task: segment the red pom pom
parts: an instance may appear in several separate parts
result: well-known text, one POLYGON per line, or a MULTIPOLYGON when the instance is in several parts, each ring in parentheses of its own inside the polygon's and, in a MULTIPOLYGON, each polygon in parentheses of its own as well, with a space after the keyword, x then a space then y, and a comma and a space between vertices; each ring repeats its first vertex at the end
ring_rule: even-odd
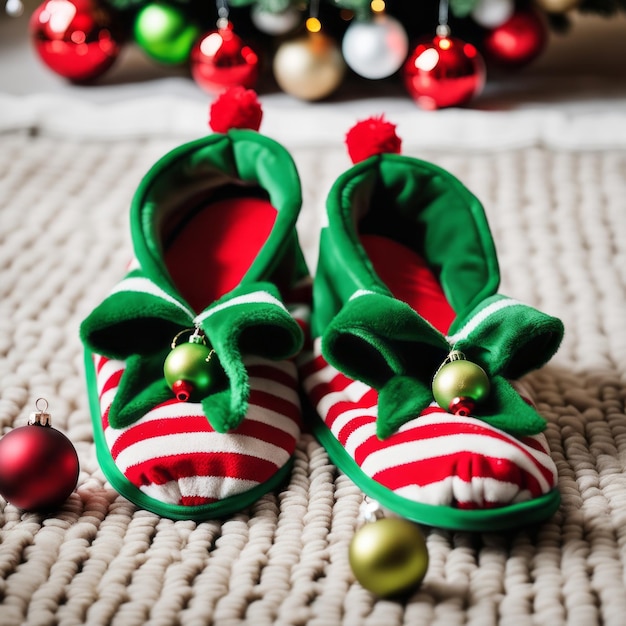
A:
POLYGON ((383 114, 379 117, 372 117, 358 122, 348 132, 345 139, 349 155, 353 163, 357 163, 377 154, 390 153, 400 154, 401 150, 401 140, 395 132, 397 126, 385 120, 383 114))
POLYGON ((209 125, 214 132, 224 133, 233 128, 244 128, 258 131, 260 127, 263 113, 255 91, 241 86, 233 86, 222 93, 213 103, 210 108, 209 125))

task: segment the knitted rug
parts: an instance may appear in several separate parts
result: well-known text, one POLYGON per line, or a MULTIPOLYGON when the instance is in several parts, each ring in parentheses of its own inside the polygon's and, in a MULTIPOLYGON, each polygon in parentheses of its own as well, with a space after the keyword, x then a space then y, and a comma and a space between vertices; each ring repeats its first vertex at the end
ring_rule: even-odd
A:
MULTIPOLYGON (((143 173, 166 151, 205 128, 195 123, 206 113, 195 106, 167 118, 173 124, 157 133, 131 127, 131 105, 112 124, 110 108, 77 110, 63 128, 54 116, 54 102, 3 100, 0 142, 0 426, 2 434, 25 423, 38 397, 46 397, 55 426, 69 436, 79 453, 81 468, 78 488, 55 514, 23 513, 0 498, 0 625, 237 625, 370 625, 473 624, 622 625, 626 617, 626 160, 625 117, 593 127, 592 118, 478 113, 400 116, 405 153, 432 161, 456 174, 484 203, 500 255, 502 292, 564 319, 567 335, 555 360, 526 379, 548 424, 547 437, 558 468, 562 505, 552 519, 540 525, 505 534, 475 534, 424 529, 431 563, 423 585, 403 601, 379 600, 353 580, 346 552, 356 527, 362 492, 329 463, 326 453, 310 435, 301 436, 291 477, 282 489, 262 498, 254 506, 226 519, 196 523, 163 519, 133 506, 107 485, 96 460, 85 389, 78 324, 123 273, 131 252, 127 220, 129 201, 143 173)), ((310 267, 315 268, 317 235, 324 218, 325 194, 335 177, 349 166, 340 131, 317 117, 307 138, 297 124, 287 129, 279 106, 264 131, 288 145, 302 174, 305 205, 298 225, 310 267)), ((354 119, 340 106, 332 121, 345 132, 354 119)))

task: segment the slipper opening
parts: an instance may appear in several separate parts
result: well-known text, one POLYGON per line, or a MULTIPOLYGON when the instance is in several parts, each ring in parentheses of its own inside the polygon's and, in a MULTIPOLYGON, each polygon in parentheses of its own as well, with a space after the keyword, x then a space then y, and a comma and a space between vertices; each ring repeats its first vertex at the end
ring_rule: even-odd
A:
POLYGON ((396 298, 405 302, 439 331, 446 334, 456 315, 434 273, 428 266, 423 257, 405 245, 387 237, 363 233, 360 238, 361 243, 367 253, 378 276, 396 298))
POLYGON ((259 252, 267 240, 276 220, 277 213, 262 190, 253 190, 232 185, 207 198, 197 199, 185 210, 181 210, 164 225, 164 255, 167 268, 177 289, 195 311, 200 312, 211 303, 236 287, 255 260, 259 252))

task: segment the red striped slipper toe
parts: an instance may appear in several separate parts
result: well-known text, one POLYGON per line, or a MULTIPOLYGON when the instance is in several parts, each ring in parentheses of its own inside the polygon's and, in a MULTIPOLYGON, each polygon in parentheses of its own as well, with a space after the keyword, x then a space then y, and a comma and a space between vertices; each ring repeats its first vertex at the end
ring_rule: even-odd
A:
MULTIPOLYGON (((280 484, 288 472, 301 427, 297 372, 293 359, 303 344, 303 331, 290 312, 308 279, 295 228, 301 201, 301 189, 294 162, 282 146, 258 133, 256 127, 226 129, 177 148, 159 160, 141 181, 130 208, 131 231, 135 259, 124 277, 82 323, 80 333, 85 347, 88 388, 98 458, 105 475, 115 489, 138 506, 167 517, 197 520, 225 515, 241 509, 280 484)), ((220 97, 212 107, 224 104, 230 118, 238 100, 255 115, 260 111, 254 93, 238 88, 220 97)))
POLYGON ((312 345, 300 358, 300 376, 314 413, 313 429, 333 460, 364 492, 395 513, 426 525, 465 530, 495 530, 538 521, 551 515, 558 506, 557 473, 543 433, 545 422, 515 380, 546 363, 559 346, 564 328, 559 320, 497 293, 499 273, 495 250, 482 205, 454 176, 431 164, 401 155, 395 127, 379 117, 358 123, 346 137, 355 166, 339 177, 327 197, 328 225, 321 234, 319 260, 313 288, 312 345), (378 139, 368 147, 372 134, 378 139))

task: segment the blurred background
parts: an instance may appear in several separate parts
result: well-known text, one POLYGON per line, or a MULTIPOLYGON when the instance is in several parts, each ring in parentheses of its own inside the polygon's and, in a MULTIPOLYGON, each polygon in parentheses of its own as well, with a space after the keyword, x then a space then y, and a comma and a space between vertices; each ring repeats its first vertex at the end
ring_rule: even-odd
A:
POLYGON ((238 0, 210 2, 191 0, 29 0, 8 0, 0 14, 0 92, 16 95, 57 92, 88 100, 105 101, 155 94, 182 95, 199 101, 233 83, 255 87, 261 96, 283 99, 294 105, 312 102, 331 103, 392 96, 407 106, 429 109, 463 106, 487 109, 507 109, 543 103, 588 101, 599 98, 619 106, 626 102, 626 0, 480 0, 420 1, 320 0, 312 3, 295 0, 238 0), (456 44, 449 51, 436 48, 442 23, 449 27, 447 35, 456 44), (439 53, 433 67, 433 50, 439 53))

